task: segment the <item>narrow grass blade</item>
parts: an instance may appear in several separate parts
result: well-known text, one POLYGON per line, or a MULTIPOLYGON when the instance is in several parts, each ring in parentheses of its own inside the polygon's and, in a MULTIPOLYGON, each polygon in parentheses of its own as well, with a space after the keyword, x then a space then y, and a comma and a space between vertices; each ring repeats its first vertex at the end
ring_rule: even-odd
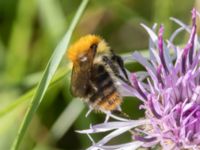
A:
POLYGON ((31 39, 33 33, 33 29, 32 27, 37 10, 36 0, 28 0, 30 1, 24 0, 19 0, 17 13, 15 21, 12 28, 11 35, 9 43, 8 51, 6 57, 5 67, 6 71, 5 74, 6 80, 8 83, 15 84, 20 82, 23 78, 25 74, 27 67, 28 51, 31 39))
MULTIPOLYGON (((0 37, 0 72, 3 72, 2 71, 3 66, 4 68, 4 64, 5 58, 4 59, 5 56, 5 47, 2 41, 1 36, 0 37)), ((2 84, 1 82, 0 85, 2 84)), ((1 74, 2 74, 3 73, 1 73, 1 74)))
POLYGON ((55 72, 63 56, 64 55, 70 41, 70 39, 75 28, 89 0, 83 0, 79 7, 77 12, 74 17, 68 30, 64 37, 58 45, 55 50, 49 62, 46 67, 44 74, 39 84, 35 94, 31 103, 28 109, 22 122, 17 135, 12 146, 12 150, 16 150, 18 149, 24 135, 40 103, 46 91, 55 72))
POLYGON ((71 126, 72 124, 80 114, 83 110, 84 106, 82 102, 78 99, 73 99, 63 112, 56 121, 51 129, 51 133, 54 139, 57 140, 61 138, 71 126), (74 109, 75 108, 77 109, 74 109))
MULTIPOLYGON (((57 141, 61 138, 62 138, 65 133, 67 132, 74 122, 80 115, 84 108, 84 106, 82 102, 78 99, 74 98, 61 114, 55 122, 52 127, 50 131, 44 139, 42 144, 47 145, 47 143, 51 143, 51 142, 55 143, 57 141)), ((34 149, 34 150, 39 149, 41 143, 39 143, 34 149)))
MULTIPOLYGON (((5 107, 1 109, 0 110, 0 118, 9 113, 21 105, 22 103, 29 102, 33 96, 36 90, 36 88, 33 88, 17 99, 9 104, 5 107)), ((50 84, 49 87, 50 89, 55 84, 61 80, 65 76, 69 73, 70 69, 69 67, 65 68, 67 67, 62 67, 61 69, 60 67, 58 71, 57 71, 50 84)))
POLYGON ((66 22, 65 24, 66 20, 65 17, 63 13, 60 5, 61 5, 59 1, 51 0, 39 0, 38 6, 40 11, 40 13, 41 21, 44 26, 45 32, 49 35, 52 40, 53 38, 52 42, 57 41, 58 37, 60 37, 61 33, 63 33, 65 28, 66 22))

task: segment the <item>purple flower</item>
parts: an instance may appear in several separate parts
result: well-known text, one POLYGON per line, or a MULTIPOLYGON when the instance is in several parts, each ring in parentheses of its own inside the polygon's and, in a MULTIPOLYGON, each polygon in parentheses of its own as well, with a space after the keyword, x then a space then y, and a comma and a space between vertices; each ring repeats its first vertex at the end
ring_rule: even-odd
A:
MULTIPOLYGON (((158 32, 158 37, 155 33, 156 25, 151 29, 142 24, 142 25, 150 35, 149 48, 150 58, 146 59, 137 52, 133 53, 132 58, 144 66, 146 70, 145 72, 135 73, 130 73, 130 79, 132 82, 133 87, 122 84, 123 91, 127 94, 138 98, 144 103, 139 107, 145 111, 145 117, 138 120, 129 120, 118 118, 116 118, 117 121, 104 122, 104 123, 92 126, 88 130, 78 131, 87 134, 93 142, 93 145, 88 149, 136 149, 140 147, 158 147, 158 149, 172 150, 187 149, 191 149, 196 150, 200 149, 200 53, 199 49, 200 47, 197 35, 196 34, 196 16, 197 12, 194 8, 192 11, 192 27, 188 26, 176 19, 171 19, 181 26, 172 35, 169 40, 163 41, 164 26, 161 25, 158 32), (125 132, 131 132, 133 140, 128 143, 116 145, 106 145, 110 140, 124 133, 125 132), (173 44, 174 38, 183 30, 187 31, 190 35, 188 42, 183 48, 173 44), (94 142, 90 135, 90 134, 95 133, 106 132, 111 131, 108 135, 98 142, 94 142)), ((113 117, 111 113, 106 115, 113 117)))

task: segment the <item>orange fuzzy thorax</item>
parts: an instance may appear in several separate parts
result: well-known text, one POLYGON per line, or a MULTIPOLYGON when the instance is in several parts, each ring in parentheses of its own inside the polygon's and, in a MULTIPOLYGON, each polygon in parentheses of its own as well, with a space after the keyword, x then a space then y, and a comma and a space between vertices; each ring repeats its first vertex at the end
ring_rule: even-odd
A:
POLYGON ((72 45, 70 47, 68 50, 68 54, 67 54, 69 59, 73 62, 77 62, 76 61, 80 55, 86 53, 90 50, 90 46, 93 44, 97 44, 102 40, 99 36, 93 35, 87 35, 81 38, 76 42, 72 45))

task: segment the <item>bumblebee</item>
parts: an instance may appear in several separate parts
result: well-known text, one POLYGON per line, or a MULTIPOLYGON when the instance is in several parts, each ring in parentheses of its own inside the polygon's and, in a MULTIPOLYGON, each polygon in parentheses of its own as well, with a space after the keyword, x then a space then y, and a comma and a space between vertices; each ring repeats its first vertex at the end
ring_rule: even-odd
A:
POLYGON ((68 58, 72 61, 73 65, 72 73, 71 78, 71 91, 73 96, 82 98, 87 104, 96 110, 105 111, 113 111, 117 110, 122 102, 123 101, 119 91, 119 87, 118 83, 119 79, 127 83, 129 83, 127 72, 126 72, 122 58, 114 53, 105 41, 101 37, 94 35, 87 35, 81 38, 70 47, 68 51, 68 58))

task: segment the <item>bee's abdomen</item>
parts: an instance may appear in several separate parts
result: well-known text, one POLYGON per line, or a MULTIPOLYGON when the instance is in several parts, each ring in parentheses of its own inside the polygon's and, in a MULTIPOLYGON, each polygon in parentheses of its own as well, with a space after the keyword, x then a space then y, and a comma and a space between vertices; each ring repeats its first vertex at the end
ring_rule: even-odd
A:
POLYGON ((112 78, 111 74, 107 71, 103 65, 96 65, 93 67, 93 71, 92 73, 93 75, 91 79, 92 85, 93 83, 94 88, 96 88, 89 98, 89 100, 90 104, 94 106, 96 109, 113 110, 117 108, 117 106, 119 106, 122 100, 117 89, 113 79, 112 78))

